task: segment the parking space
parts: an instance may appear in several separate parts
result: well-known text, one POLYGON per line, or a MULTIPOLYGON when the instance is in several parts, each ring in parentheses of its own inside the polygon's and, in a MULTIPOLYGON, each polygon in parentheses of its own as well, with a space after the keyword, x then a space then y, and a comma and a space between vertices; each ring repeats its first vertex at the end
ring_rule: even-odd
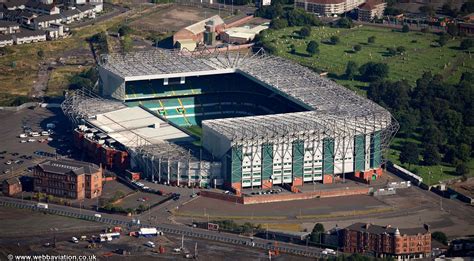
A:
POLYGON ((0 170, 0 180, 16 175, 22 174, 28 170, 28 168, 46 159, 58 157, 73 154, 71 134, 68 127, 69 123, 59 108, 37 108, 33 109, 26 109, 16 112, 0 111, 0 122, 4 123, 0 129, 0 170))

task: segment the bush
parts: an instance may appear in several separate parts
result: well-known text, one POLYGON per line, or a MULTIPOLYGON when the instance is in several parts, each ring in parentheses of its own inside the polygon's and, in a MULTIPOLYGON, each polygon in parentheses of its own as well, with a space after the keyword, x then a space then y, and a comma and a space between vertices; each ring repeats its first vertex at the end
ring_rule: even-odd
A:
POLYGON ((389 68, 387 64, 383 63, 368 62, 360 67, 359 71, 363 79, 370 82, 385 78, 388 74, 389 72, 389 68))
POLYGON ((288 27, 288 23, 286 19, 277 18, 272 20, 270 24, 270 28, 278 30, 283 28, 288 27))
POLYGON ((472 39, 468 38, 469 39, 464 39, 460 44, 460 49, 462 50, 466 50, 474 46, 474 41, 472 39))
POLYGON ((354 51, 357 52, 361 51, 362 48, 361 45, 355 45, 353 48, 354 51))
POLYGON ((457 165, 455 171, 456 175, 461 176, 465 176, 469 175, 470 171, 468 167, 465 163, 461 163, 457 165))
POLYGON ((445 245, 447 245, 448 244, 447 239, 446 233, 445 235, 444 233, 439 231, 434 231, 436 232, 433 232, 431 236, 433 237, 431 238, 445 245))
POLYGON ((404 33, 408 33, 410 30, 409 26, 405 24, 404 24, 402 28, 402 32, 404 33))
POLYGON ((340 28, 352 28, 353 26, 353 22, 350 18, 346 17, 343 17, 341 18, 337 21, 336 26, 340 28))
POLYGON ((442 34, 439 36, 439 40, 438 38, 437 42, 441 47, 447 44, 448 41, 450 37, 446 34, 442 34))
POLYGON ((407 49, 403 46, 398 46, 400 47, 397 47, 396 51, 401 54, 403 54, 406 50, 407 49))
POLYGON ((357 64, 353 61, 349 61, 346 66, 345 75, 344 75, 346 79, 351 80, 353 80, 356 74, 358 69, 357 64))
POLYGON ((310 41, 307 46, 306 50, 312 57, 315 54, 319 53, 319 44, 315 41, 310 41))
POLYGON ((299 35, 304 38, 309 37, 311 34, 311 27, 307 26, 304 27, 303 26, 299 32, 299 35))
POLYGON ((376 37, 375 36, 372 36, 368 37, 368 43, 375 43, 376 37))
POLYGON ((331 36, 330 39, 331 44, 335 45, 339 43, 340 42, 340 38, 337 36, 331 36))
POLYGON ((118 32, 121 35, 119 36, 124 36, 129 35, 132 31, 132 30, 129 26, 124 24, 119 27, 118 32))
POLYGON ((387 51, 388 55, 393 56, 397 55, 397 50, 394 48, 391 47, 387 48, 387 51))

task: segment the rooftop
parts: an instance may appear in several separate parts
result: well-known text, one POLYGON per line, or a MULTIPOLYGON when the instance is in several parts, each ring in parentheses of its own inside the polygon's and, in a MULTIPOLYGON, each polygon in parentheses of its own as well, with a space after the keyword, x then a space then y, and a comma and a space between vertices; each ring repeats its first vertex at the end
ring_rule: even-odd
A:
POLYGON ((194 139, 184 132, 166 122, 147 110, 141 107, 129 107, 96 115, 95 119, 89 119, 88 122, 92 125, 101 130, 110 137, 124 145, 133 148, 140 145, 144 145, 159 144, 165 142, 172 142, 176 143, 189 141, 193 141, 194 139))
POLYGON ((11 21, 0 20, 0 27, 19 27, 20 25, 18 23, 11 21))
POLYGON ((383 226, 371 224, 363 223, 354 223, 346 228, 346 229, 351 230, 362 232, 367 232, 373 234, 378 234, 378 235, 386 233, 389 234, 395 234, 397 229, 398 229, 401 235, 411 235, 424 234, 428 232, 428 230, 422 227, 414 228, 406 228, 400 229, 389 226, 383 226))
POLYGON ((92 174, 100 171, 100 168, 96 165, 92 163, 76 161, 68 160, 60 159, 62 160, 48 160, 38 164, 38 167, 42 169, 45 172, 58 174, 65 175, 76 175, 76 176, 84 174, 92 174))
POLYGON ((262 50, 255 54, 251 53, 231 52, 212 52, 206 49, 202 51, 184 52, 157 49, 150 51, 125 54, 112 54, 101 57, 100 67, 127 81, 216 74, 223 73, 239 73, 297 103, 307 108, 310 111, 293 113, 209 120, 203 121, 203 126, 214 130, 236 143, 251 139, 263 139, 280 136, 284 134, 299 134, 306 132, 319 133, 323 135, 336 134, 345 134, 352 137, 358 134, 367 134, 377 130, 385 130, 383 145, 392 135, 398 126, 388 111, 375 103, 328 79, 320 76, 315 72, 308 68, 285 59, 265 54, 262 50))
POLYGON ((206 22, 210 21, 214 21, 214 26, 220 25, 225 23, 219 15, 215 15, 213 16, 208 18, 200 21, 194 24, 188 26, 184 28, 194 34, 198 34, 205 31, 205 26, 206 22))
POLYGON ((19 33, 13 34, 18 38, 29 37, 36 36, 40 36, 45 35, 45 31, 41 30, 23 30, 19 33))

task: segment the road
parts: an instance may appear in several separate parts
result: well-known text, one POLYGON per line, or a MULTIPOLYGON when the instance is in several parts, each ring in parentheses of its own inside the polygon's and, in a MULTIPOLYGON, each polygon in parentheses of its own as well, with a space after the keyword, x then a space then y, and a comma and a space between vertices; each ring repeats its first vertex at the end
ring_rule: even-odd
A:
MULTIPOLYGON (((144 221, 139 225, 144 226, 151 226, 156 227, 165 233, 169 233, 177 235, 183 235, 187 237, 192 237, 221 242, 257 248, 267 250, 278 250, 283 253, 291 254, 310 257, 322 257, 321 249, 313 247, 309 247, 280 242, 275 246, 272 241, 259 238, 251 238, 235 234, 226 233, 215 231, 199 229, 180 225, 168 224, 144 221)), ((132 226, 130 217, 101 213, 101 217, 95 217, 96 212, 88 210, 80 209, 52 204, 48 204, 48 209, 40 209, 36 207, 35 203, 14 198, 0 197, 0 206, 12 207, 30 209, 36 211, 42 211, 52 214, 65 216, 99 222, 106 223, 111 225, 132 226)))

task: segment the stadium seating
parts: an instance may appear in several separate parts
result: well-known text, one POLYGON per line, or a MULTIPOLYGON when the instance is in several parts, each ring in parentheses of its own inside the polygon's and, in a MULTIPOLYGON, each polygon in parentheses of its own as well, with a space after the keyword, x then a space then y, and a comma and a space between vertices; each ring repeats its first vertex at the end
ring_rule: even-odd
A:
POLYGON ((130 100, 125 103, 129 106, 136 106, 141 105, 156 112, 171 121, 180 126, 200 125, 202 120, 253 115, 259 115, 273 113, 282 113, 292 111, 299 111, 303 110, 300 106, 284 100, 280 96, 276 95, 270 90, 259 85, 241 75, 236 74, 228 75, 216 75, 201 77, 187 77, 185 84, 179 84, 179 81, 171 81, 169 85, 164 85, 162 79, 157 80, 135 81, 126 83, 126 95, 130 100))

